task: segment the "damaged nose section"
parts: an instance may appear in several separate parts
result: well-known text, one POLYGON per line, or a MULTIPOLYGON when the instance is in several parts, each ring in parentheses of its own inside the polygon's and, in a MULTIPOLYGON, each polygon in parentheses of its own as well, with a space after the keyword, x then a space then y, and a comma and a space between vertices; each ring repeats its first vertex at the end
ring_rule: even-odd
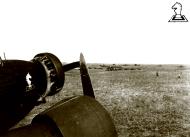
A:
MULTIPOLYGON (((62 66, 60 61, 56 57, 51 54, 47 53, 42 53, 44 54, 39 54, 32 60, 43 70, 40 72, 44 72, 44 79, 50 79, 45 83, 39 83, 44 84, 43 89, 43 93, 42 93, 44 97, 51 94, 54 94, 59 91, 62 87, 64 83, 64 69, 67 70, 77 67, 80 67, 80 74, 82 83, 83 91, 83 95, 70 97, 69 99, 64 99, 43 112, 34 117, 30 125, 11 130, 2 136, 3 137, 48 137, 117 137, 117 133, 113 122, 109 114, 105 108, 95 99, 95 97, 92 85, 84 57, 81 53, 80 57, 80 61, 76 62, 63 66, 62 66), (52 89, 52 87, 54 84, 57 85, 52 89), (56 79, 57 81, 53 80, 56 79)), ((41 75, 41 73, 38 74, 41 75)))

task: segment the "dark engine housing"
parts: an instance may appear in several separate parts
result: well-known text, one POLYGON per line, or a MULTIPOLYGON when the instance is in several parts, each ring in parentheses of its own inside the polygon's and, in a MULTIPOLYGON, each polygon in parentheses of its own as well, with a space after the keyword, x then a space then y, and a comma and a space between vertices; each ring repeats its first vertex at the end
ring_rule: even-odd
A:
POLYGON ((1 60, 0 71, 0 128, 0 133, 5 131, 11 127, 23 118, 33 107, 39 103, 40 98, 44 99, 47 96, 53 95, 61 90, 64 84, 65 77, 61 62, 56 56, 50 53, 42 53, 36 55, 31 61, 15 60, 1 60), (28 77, 29 83, 27 80, 27 76, 28 77))

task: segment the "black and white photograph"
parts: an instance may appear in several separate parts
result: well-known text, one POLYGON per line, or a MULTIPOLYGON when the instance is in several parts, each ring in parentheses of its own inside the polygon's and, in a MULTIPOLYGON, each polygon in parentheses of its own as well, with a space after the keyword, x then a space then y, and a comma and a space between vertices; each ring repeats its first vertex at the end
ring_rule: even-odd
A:
POLYGON ((126 0, 98 0, 94 1, 90 0, 15 0, 2 0, 0 3, 0 137, 190 137, 190 33, 190 1, 184 0, 159 0, 154 1, 148 0, 136 0, 132 1, 126 0))

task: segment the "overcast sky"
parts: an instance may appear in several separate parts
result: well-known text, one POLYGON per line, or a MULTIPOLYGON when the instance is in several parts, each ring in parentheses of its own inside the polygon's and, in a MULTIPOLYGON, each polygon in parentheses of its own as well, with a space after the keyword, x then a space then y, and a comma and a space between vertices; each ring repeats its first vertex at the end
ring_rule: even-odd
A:
MULTIPOLYGON (((174 11, 171 8, 176 1, 172 0, 92 0, 50 0, 0 0, 0 55, 2 56, 4 51, 8 60, 13 58, 31 60, 38 52, 50 52, 56 54, 63 62, 71 62, 79 59, 80 52, 83 52, 87 63, 138 63, 163 64, 167 63, 182 64, 190 64, 190 22, 184 23, 169 23, 168 20, 174 15, 174 11)), ((190 0, 178 0, 183 6, 182 14, 190 21, 190 0)))

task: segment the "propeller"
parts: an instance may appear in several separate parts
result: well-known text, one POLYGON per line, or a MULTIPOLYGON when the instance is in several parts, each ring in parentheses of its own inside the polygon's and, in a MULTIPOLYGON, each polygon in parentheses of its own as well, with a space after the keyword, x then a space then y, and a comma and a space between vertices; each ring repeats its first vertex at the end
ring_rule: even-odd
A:
POLYGON ((88 71, 84 57, 82 53, 80 55, 80 73, 82 84, 83 90, 83 94, 87 96, 89 96, 95 98, 95 97, 91 81, 88 71))

